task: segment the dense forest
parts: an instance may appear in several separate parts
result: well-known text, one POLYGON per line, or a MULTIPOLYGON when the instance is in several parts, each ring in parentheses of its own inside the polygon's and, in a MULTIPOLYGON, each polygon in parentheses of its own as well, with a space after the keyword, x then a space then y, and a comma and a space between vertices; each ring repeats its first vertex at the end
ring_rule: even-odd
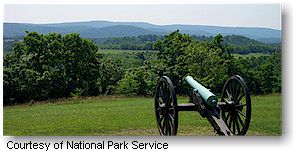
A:
MULTIPOLYGON (((154 50, 153 45, 156 41, 164 39, 164 36, 152 35, 138 35, 140 36, 124 37, 114 37, 96 38, 91 40, 97 45, 99 49, 125 50, 154 50)), ((257 53, 261 53, 270 54, 281 50, 281 43, 265 43, 254 40, 243 36, 237 35, 230 35, 223 38, 223 45, 227 45, 232 47, 232 53, 241 54, 257 53)), ((22 40, 22 37, 6 38, 4 36, 4 50, 7 54, 7 52, 11 52, 14 44, 22 40)), ((191 35, 192 38, 202 42, 209 41, 215 37, 209 36, 201 36, 191 35)))
MULTIPOLYGON (((98 46, 99 48, 104 49, 128 50, 153 50, 153 43, 157 41, 158 40, 164 39, 164 36, 150 35, 139 35, 141 36, 131 37, 113 37, 97 39, 94 39, 94 41, 98 46)), ((281 47, 282 46, 278 43, 273 43, 269 44, 257 41, 243 36, 237 35, 232 35, 228 36, 223 37, 223 45, 227 45, 232 47, 232 53, 242 54, 257 53, 263 53, 268 54, 272 53, 276 51, 280 51, 281 47)), ((214 38, 211 36, 199 36, 193 35, 192 38, 197 40, 200 41, 208 41, 214 38)))
MULTIPOLYGON (((243 37, 237 36, 238 39, 232 39, 227 36, 225 37, 219 34, 214 37, 201 37, 191 36, 176 31, 162 37, 150 35, 133 37, 109 38, 97 40, 90 40, 85 38, 81 38, 79 34, 68 34, 64 35, 53 33, 45 35, 34 32, 27 32, 27 35, 21 40, 15 43, 10 53, 5 53, 3 70, 4 104, 13 104, 75 96, 120 95, 153 95, 156 82, 160 74, 168 75, 176 86, 177 94, 186 95, 188 88, 183 79, 187 74, 192 76, 215 93, 220 93, 223 85, 227 78, 234 74, 239 74, 246 80, 252 94, 281 93, 281 48, 279 44, 270 45, 257 42, 257 46, 262 45, 258 50, 262 53, 268 53, 268 55, 245 57, 234 57, 233 53, 239 50, 231 44, 236 43, 240 46, 239 39, 243 40, 243 37), (123 49, 123 43, 128 43, 137 47, 136 51, 105 51, 101 49, 123 49)), ((125 50, 128 50, 129 46, 124 46, 125 50)), ((242 52, 246 48, 240 48, 242 52)), ((256 43, 255 40, 250 43, 256 43)), ((244 47, 252 47, 248 45, 244 47)))
POLYGON ((106 38, 94 39, 94 43, 96 43, 100 49, 107 49, 126 50, 153 50, 153 43, 160 39, 164 39, 163 38, 162 36, 152 35, 138 35, 140 36, 130 37, 112 37, 106 38))

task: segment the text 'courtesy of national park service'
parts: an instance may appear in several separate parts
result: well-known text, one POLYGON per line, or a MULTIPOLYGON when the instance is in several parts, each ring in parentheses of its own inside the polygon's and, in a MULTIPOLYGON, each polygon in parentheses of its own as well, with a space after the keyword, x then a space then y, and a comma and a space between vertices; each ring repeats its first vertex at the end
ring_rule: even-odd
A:
POLYGON ((151 142, 129 141, 124 141, 118 142, 112 141, 108 140, 110 141, 91 142, 81 141, 62 141, 54 143, 46 142, 31 142, 33 141, 18 143, 20 142, 9 141, 7 142, 6 147, 7 149, 12 150, 42 150, 46 151, 55 150, 65 150, 63 149, 72 150, 106 150, 115 150, 124 150, 147 149, 160 150, 164 149, 168 149, 168 143, 164 142, 156 142, 158 141, 151 142))

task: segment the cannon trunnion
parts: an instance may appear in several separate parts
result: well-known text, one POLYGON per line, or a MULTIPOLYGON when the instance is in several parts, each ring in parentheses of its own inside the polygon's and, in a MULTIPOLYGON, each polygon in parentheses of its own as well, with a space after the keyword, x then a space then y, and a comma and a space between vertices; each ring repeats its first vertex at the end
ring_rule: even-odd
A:
POLYGON ((191 85, 192 89, 189 96, 189 103, 182 104, 178 104, 176 95, 172 81, 166 76, 162 76, 158 81, 156 86, 155 95, 155 108, 156 120, 160 135, 176 135, 178 128, 178 112, 183 111, 198 111, 202 117, 206 118, 213 127, 215 131, 218 135, 232 136, 233 135, 245 135, 249 127, 251 116, 251 100, 249 90, 244 79, 238 75, 234 75, 229 78, 225 83, 222 91, 220 101, 218 101, 218 97, 209 90, 196 81, 190 76, 186 76, 185 80, 191 85))

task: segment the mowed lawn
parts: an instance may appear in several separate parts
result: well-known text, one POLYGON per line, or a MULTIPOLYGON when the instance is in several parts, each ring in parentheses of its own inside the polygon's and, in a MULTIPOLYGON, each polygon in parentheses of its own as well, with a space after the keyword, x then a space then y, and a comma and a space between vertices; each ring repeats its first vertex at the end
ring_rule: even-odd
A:
MULTIPOLYGON (((5 136, 90 136, 113 135, 139 135, 143 136, 150 135, 159 135, 155 119, 153 98, 116 98, 101 97, 95 98, 80 99, 61 102, 40 104, 11 106, 4 107, 3 131, 5 136)), ((282 131, 281 100, 281 95, 270 95, 266 96, 252 96, 252 117, 250 127, 247 135, 281 135, 282 131)), ((213 129, 206 119, 202 118, 197 112, 179 112, 179 124, 178 135, 197 135, 201 136, 208 135, 215 135, 213 129)), ((186 102, 188 98, 178 98, 178 102, 186 102)))

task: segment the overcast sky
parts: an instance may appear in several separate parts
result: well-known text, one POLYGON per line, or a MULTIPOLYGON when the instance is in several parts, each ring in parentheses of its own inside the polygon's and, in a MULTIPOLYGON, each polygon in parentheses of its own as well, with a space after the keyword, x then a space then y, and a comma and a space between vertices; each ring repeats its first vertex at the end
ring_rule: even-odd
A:
POLYGON ((45 5, 35 4, 15 5, 9 4, 11 5, 4 5, 4 22, 31 23, 57 23, 64 22, 83 21, 98 20, 117 21, 140 22, 146 22, 159 25, 176 24, 185 24, 206 25, 240 27, 261 27, 277 29, 281 29, 281 4, 194 4, 190 5, 186 4, 182 5, 106 5, 67 5, 45 5))

